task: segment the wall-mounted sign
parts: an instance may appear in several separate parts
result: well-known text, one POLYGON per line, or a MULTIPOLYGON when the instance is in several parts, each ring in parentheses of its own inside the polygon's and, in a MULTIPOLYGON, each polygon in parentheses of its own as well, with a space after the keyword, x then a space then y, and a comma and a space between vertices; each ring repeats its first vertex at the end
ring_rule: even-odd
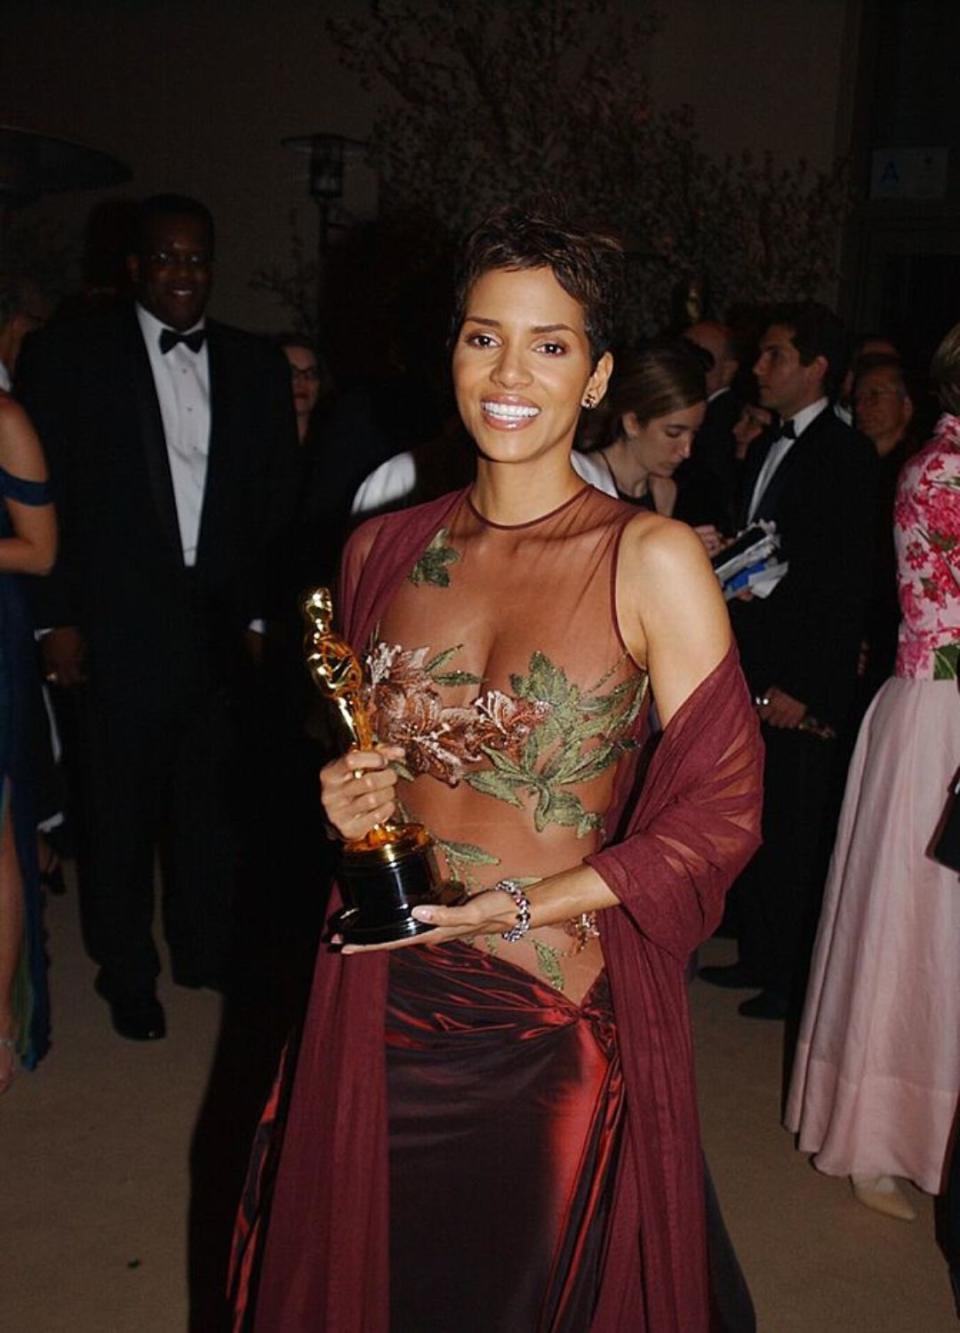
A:
POLYGON ((870 197, 876 199, 884 198, 913 200, 943 198, 946 193, 948 173, 949 151, 946 147, 925 148, 882 148, 873 150, 870 197))

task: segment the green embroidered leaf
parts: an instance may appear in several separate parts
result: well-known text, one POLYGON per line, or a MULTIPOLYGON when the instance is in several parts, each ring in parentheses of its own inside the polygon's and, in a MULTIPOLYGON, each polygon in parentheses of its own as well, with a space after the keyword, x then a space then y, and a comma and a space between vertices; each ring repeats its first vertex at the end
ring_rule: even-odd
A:
POLYGON ((454 657, 462 648, 464 644, 457 644, 438 653, 426 663, 423 669, 426 674, 432 677, 437 669, 444 665, 454 657))
POLYGON ((549 703, 554 710, 564 711, 575 707, 580 695, 579 687, 569 682, 562 668, 554 666, 543 653, 536 651, 531 656, 528 676, 511 675, 511 685, 515 694, 522 698, 549 703))
POLYGON ((577 837, 584 837, 588 833, 597 830, 602 830, 603 826, 603 818, 599 813, 595 812, 584 811, 584 813, 577 825, 577 837))
POLYGON ((503 800, 513 806, 522 808, 522 803, 514 791, 515 781, 504 774, 497 771, 484 771, 468 774, 465 779, 468 785, 478 792, 503 800))
POLYGON ((938 550, 944 552, 949 552, 953 550, 957 544, 957 539, 955 536, 941 532, 937 530, 931 530, 929 534, 930 540, 933 546, 938 550))
POLYGON ((436 845, 442 850, 448 861, 452 861, 473 865, 500 865, 500 859, 475 844, 450 841, 435 837, 436 845))
POLYGON ((440 587, 449 587, 450 577, 445 566, 458 562, 460 558, 459 552, 447 544, 448 529, 442 528, 437 533, 408 574, 408 580, 414 584, 428 583, 440 587))
POLYGON ((579 798, 575 794, 548 788, 541 788, 537 805, 534 812, 534 824, 537 832, 542 832, 550 823, 568 827, 578 827, 586 812, 579 798))
POLYGON ((527 776, 527 771, 518 767, 512 758, 503 752, 489 747, 484 746, 480 749, 490 760, 494 768, 498 771, 520 779, 527 776))
POLYGON ((591 781, 600 776, 608 766, 619 758, 619 748, 615 743, 605 742, 596 746, 585 755, 580 756, 577 762, 571 768, 565 768, 559 776, 562 783, 577 784, 591 781))
POLYGON ((441 673, 433 673, 430 678, 437 684, 447 686, 470 685, 479 685, 483 683, 483 678, 466 671, 456 670, 451 672, 441 673))
POLYGON ((543 977, 556 989, 564 991, 564 979, 559 960, 560 956, 558 950, 538 939, 533 939, 533 943, 536 955, 538 969, 543 977))
POLYGON ((958 675, 958 658, 960 658, 960 643, 951 643, 934 649, 934 680, 955 680, 958 675))

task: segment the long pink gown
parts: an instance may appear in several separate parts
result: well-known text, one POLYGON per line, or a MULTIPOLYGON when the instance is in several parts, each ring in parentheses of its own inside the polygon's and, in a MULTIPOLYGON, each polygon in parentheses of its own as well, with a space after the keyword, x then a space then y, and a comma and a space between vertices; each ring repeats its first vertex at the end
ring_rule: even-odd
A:
POLYGON ((940 1192, 960 1091, 960 878, 928 855, 960 761, 960 698, 957 679, 960 654, 960 418, 942 416, 932 440, 903 468, 894 511, 902 619, 896 673, 882 688, 864 719, 852 762, 821 917, 785 1119, 819 1170, 831 1175, 902 1176, 931 1193, 940 1192))

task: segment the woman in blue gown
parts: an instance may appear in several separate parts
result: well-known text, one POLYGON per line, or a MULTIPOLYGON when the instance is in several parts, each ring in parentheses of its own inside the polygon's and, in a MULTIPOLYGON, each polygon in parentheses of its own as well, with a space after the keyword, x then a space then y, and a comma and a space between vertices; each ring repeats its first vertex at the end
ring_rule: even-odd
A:
POLYGON ((31 1069, 47 1049, 49 1023, 36 848, 36 831, 31 798, 30 749, 34 732, 32 712, 39 702, 33 639, 24 597, 22 574, 45 575, 53 564, 56 548, 56 523, 41 446, 24 411, 7 394, 0 392, 0 1094, 10 1086, 18 1062, 31 1069))

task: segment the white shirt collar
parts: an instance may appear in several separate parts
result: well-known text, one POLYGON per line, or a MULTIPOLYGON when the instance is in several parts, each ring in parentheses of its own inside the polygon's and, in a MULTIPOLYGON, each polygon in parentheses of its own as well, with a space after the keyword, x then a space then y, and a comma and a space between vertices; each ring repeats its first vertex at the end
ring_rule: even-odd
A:
MULTIPOLYGON (((154 344, 158 344, 161 332, 165 329, 171 327, 159 320, 141 304, 136 302, 136 313, 144 339, 150 345, 151 338, 154 344)), ((201 319, 188 329, 180 332, 189 333, 205 327, 205 317, 201 317, 201 319)))
POLYGON ((803 408, 792 417, 787 419, 793 422, 795 433, 798 438, 804 432, 828 405, 828 400, 825 396, 821 398, 803 408))
POLYGON ((730 386, 723 386, 708 395, 707 402, 711 403, 723 395, 730 392, 730 386))

